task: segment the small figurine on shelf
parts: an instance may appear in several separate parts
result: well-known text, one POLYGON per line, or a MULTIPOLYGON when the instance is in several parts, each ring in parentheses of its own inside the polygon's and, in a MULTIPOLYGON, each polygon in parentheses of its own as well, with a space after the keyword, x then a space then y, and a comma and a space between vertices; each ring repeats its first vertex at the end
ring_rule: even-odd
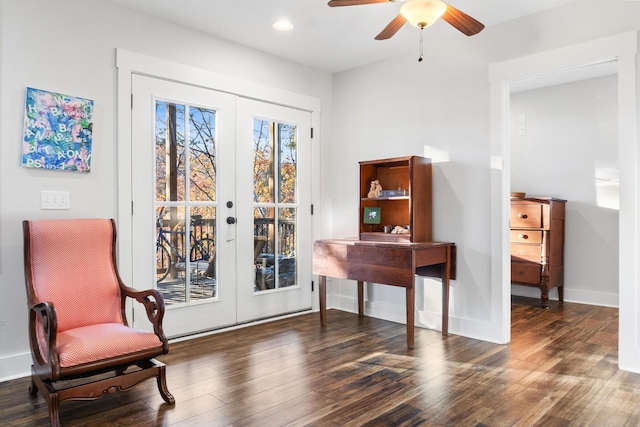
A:
POLYGON ((409 229, 401 226, 395 226, 393 230, 390 232, 393 234, 409 234, 409 229))
POLYGON ((372 180, 370 184, 370 190, 367 197, 370 198, 376 198, 380 197, 380 194, 383 189, 378 180, 372 180))

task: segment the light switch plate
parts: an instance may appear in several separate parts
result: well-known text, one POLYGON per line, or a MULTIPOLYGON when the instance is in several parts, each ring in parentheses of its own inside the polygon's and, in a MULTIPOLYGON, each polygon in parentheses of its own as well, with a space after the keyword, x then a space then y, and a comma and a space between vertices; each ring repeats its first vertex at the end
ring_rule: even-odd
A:
POLYGON ((42 190, 41 193, 41 209, 46 210, 63 210, 70 209, 70 193, 67 191, 46 191, 42 190))
POLYGON ((523 112, 518 114, 518 123, 522 124, 525 123, 526 123, 526 114, 523 112))

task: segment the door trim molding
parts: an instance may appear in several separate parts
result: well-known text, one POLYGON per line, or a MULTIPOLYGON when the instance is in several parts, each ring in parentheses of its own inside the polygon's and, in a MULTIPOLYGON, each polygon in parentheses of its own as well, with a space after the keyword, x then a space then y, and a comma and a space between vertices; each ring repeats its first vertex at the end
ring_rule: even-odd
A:
POLYGON ((254 82, 166 60, 117 48, 116 53, 116 68, 126 70, 138 74, 185 83, 249 98, 286 106, 311 112, 320 110, 320 100, 316 98, 284 90, 254 82))
MULTIPOLYGON (((321 100, 317 98, 281 89, 199 68, 122 49, 116 48, 115 64, 117 71, 117 133, 117 174, 118 178, 117 191, 117 217, 119 237, 118 244, 119 272, 125 283, 132 283, 133 270, 132 223, 132 169, 133 161, 131 153, 132 141, 132 75, 136 74, 183 83, 233 94, 239 96, 311 112, 311 124, 316 130, 312 143, 312 203, 318 206, 319 184, 319 153, 321 100)), ((312 217, 313 235, 317 234, 319 226, 312 217)), ((313 298, 315 311, 317 309, 317 298, 313 298)))
POLYGON ((640 267, 638 260, 640 233, 638 199, 640 157, 637 145, 640 138, 638 99, 640 82, 639 32, 634 31, 582 43, 490 65, 489 74, 491 105, 491 199, 492 203, 491 246, 492 274, 491 278, 492 328, 496 342, 505 343, 510 342, 510 284, 509 237, 508 233, 510 177, 508 117, 510 84, 525 79, 613 60, 618 61, 618 114, 619 142, 620 194, 619 233, 619 312, 620 318, 618 366, 622 369, 640 373, 640 327, 636 320, 640 311, 640 294, 638 290, 640 267))

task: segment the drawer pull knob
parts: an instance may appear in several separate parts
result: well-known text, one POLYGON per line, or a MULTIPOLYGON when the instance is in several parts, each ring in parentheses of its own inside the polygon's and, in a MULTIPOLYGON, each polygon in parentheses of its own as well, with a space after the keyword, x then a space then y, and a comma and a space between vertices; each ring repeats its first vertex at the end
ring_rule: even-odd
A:
POLYGON ((518 217, 522 219, 526 219, 527 217, 527 215, 523 213, 519 213, 518 216, 518 217))
POLYGON ((528 239, 528 235, 523 234, 519 234, 518 236, 520 239, 524 239, 524 240, 528 239))

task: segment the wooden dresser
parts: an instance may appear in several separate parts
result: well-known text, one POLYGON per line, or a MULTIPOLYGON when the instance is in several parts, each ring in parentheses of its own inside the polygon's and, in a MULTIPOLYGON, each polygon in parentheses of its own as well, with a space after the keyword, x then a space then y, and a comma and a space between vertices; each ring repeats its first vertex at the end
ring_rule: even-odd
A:
POLYGON ((564 255, 565 200, 548 197, 537 197, 533 198, 511 198, 510 217, 511 284, 540 287, 541 293, 541 306, 548 309, 549 289, 558 288, 559 302, 563 303, 564 271, 563 259, 564 255))

